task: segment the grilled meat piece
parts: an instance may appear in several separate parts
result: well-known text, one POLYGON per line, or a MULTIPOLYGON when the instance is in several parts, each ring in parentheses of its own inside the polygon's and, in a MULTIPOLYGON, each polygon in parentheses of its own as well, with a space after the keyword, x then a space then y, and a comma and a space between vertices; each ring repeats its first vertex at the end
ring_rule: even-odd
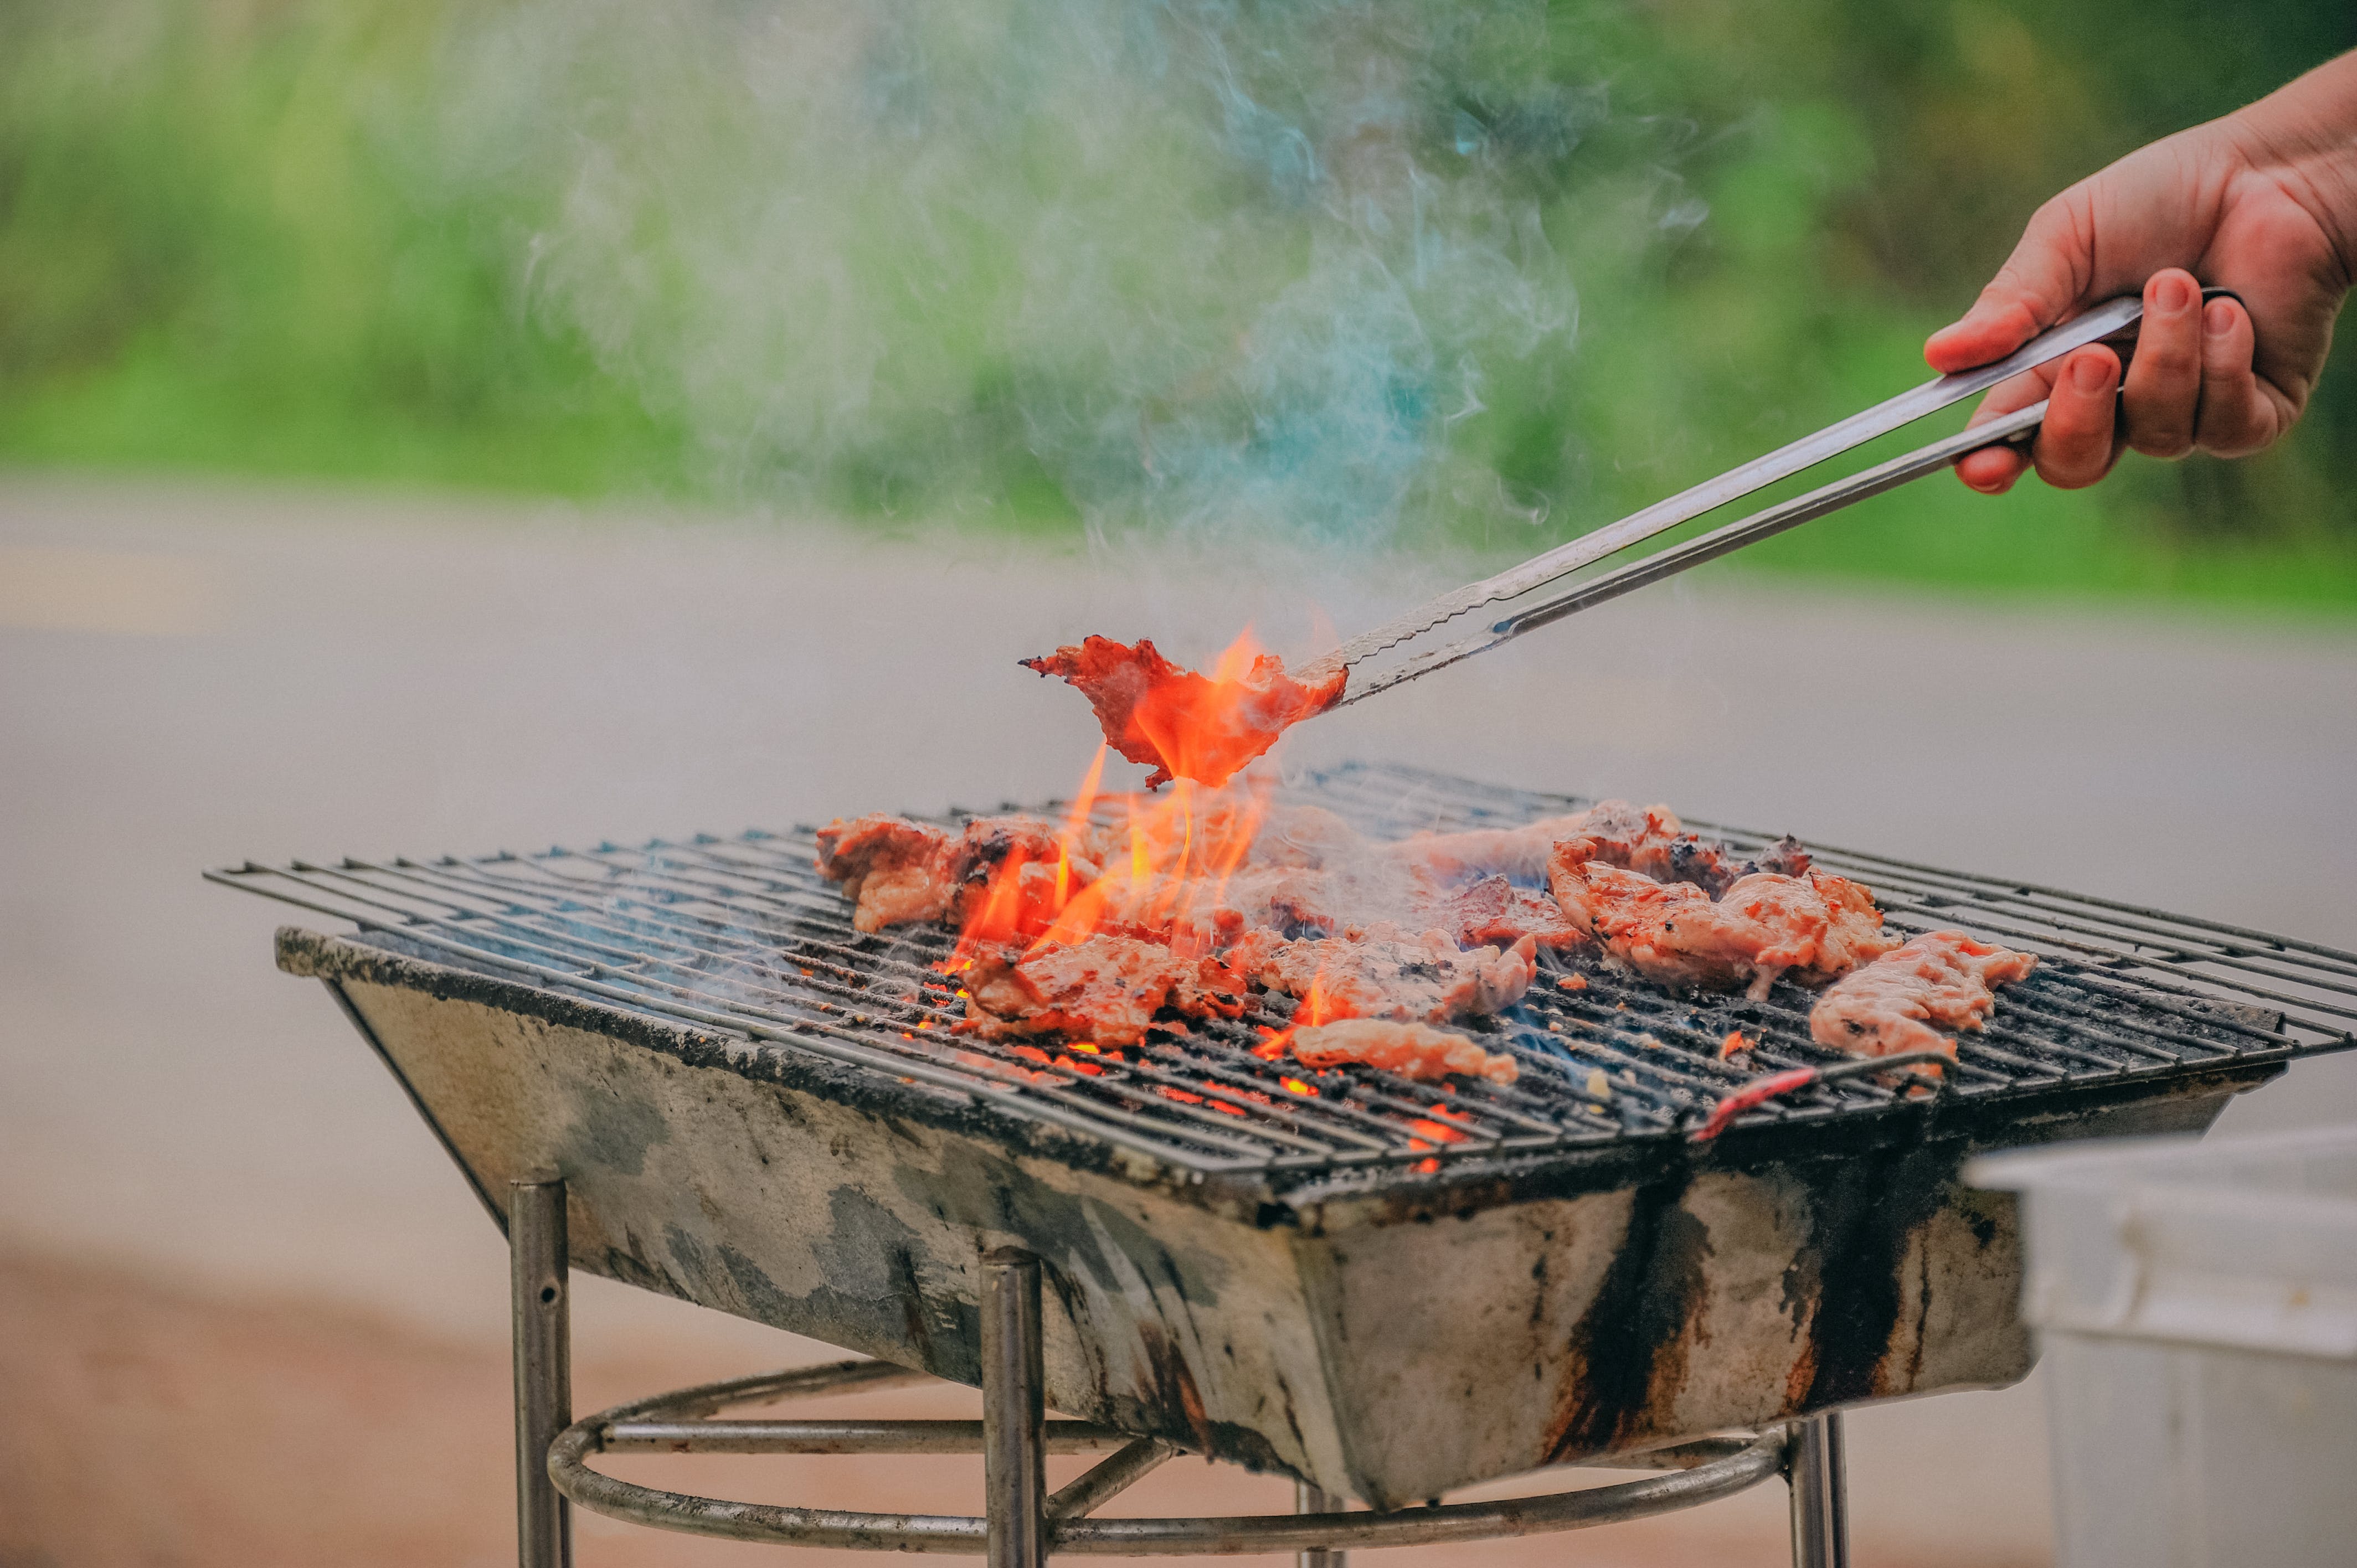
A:
POLYGON ((1547 890, 1523 887, 1496 874, 1451 888, 1414 864, 1382 856, 1363 856, 1315 867, 1252 865, 1192 897, 1178 893, 1147 904, 1174 911, 1167 928, 1217 945, 1232 942, 1247 931, 1263 929, 1289 937, 1337 937, 1359 940, 1385 923, 1413 931, 1437 929, 1452 933, 1461 946, 1512 945, 1529 934, 1543 947, 1565 949, 1586 941, 1583 930, 1567 921, 1547 890))
POLYGON ((1556 845, 1569 841, 1585 843, 1581 858, 1638 872, 1658 882, 1694 883, 1716 898, 1744 874, 1763 869, 1796 876, 1808 868, 1808 856, 1796 841, 1787 838, 1753 863, 1738 862, 1725 846, 1688 832, 1665 804, 1639 809, 1623 800, 1609 799, 1583 811, 1544 819, 1521 827, 1421 834, 1379 847, 1384 854, 1409 861, 1444 881, 1499 873, 1517 881, 1544 877, 1556 845))
POLYGON ((841 882, 856 905, 853 920, 856 930, 873 933, 893 924, 948 918, 957 896, 952 835, 940 828, 878 812, 849 821, 837 819, 817 831, 818 869, 828 879, 841 882))
POLYGON ((1314 688, 1287 678, 1279 658, 1259 654, 1239 677, 1209 677, 1169 662, 1145 639, 1133 647, 1092 635, 1047 655, 1020 661, 1040 674, 1060 676, 1087 695, 1108 743, 1131 761, 1155 765, 1147 789, 1182 776, 1216 788, 1268 749, 1289 725, 1322 710, 1340 696, 1347 677, 1340 671, 1314 688))
POLYGON ((1954 1038, 1940 1030, 1979 1030, 1995 1004, 1994 986, 2025 979, 2037 967, 2037 957, 1982 942, 1954 930, 1921 934, 1853 972, 1828 990, 1811 1011, 1811 1034, 1820 1044, 1857 1055, 1877 1057, 1926 1049, 1954 1055, 1954 1038))
MULTIPOLYGON (((1024 863, 1055 865, 1062 846, 1058 824, 1028 816, 973 817, 966 822, 959 837, 955 865, 961 882, 970 884, 984 881, 1010 859, 1019 859, 1024 863)), ((1095 875, 1094 861, 1091 860, 1090 879, 1095 875)))
POLYGON ((1386 860, 1370 858, 1310 871, 1248 871, 1231 881, 1229 900, 1249 918, 1247 923, 1293 935, 1327 936, 1362 940, 1379 928, 1394 927, 1414 931, 1454 928, 1459 923, 1454 891, 1443 889, 1415 868, 1386 860))
POLYGON ((1136 1045, 1157 1013, 1166 1010, 1189 1018, 1238 1017, 1243 1005, 1242 980, 1213 958, 1184 959, 1163 945, 1129 937, 1099 935, 1071 946, 1054 946, 1017 955, 1012 950, 983 954, 965 976, 969 1015, 963 1027, 987 1039, 1058 1034, 1114 1048, 1136 1045))
POLYGON ((1541 947, 1560 950, 1578 946, 1589 940, 1587 932, 1566 917, 1549 891, 1520 887, 1503 875, 1491 875, 1453 891, 1445 901, 1446 913, 1460 943, 1469 947, 1488 944, 1509 946, 1528 936, 1541 947))
POLYGON ((1661 804, 1640 810, 1620 800, 1601 801, 1585 813, 1577 831, 1562 836, 1565 841, 1586 845, 1582 858, 1641 874, 1659 883, 1693 884, 1716 899, 1744 874, 1724 846, 1687 832, 1674 811, 1661 804))
POLYGON ((1169 911, 1168 927, 1224 945, 1249 929, 1266 929, 1289 936, 1360 936, 1384 921, 1415 930, 1457 925, 1452 891, 1416 864, 1379 853, 1383 848, 1324 811, 1273 811, 1242 866, 1222 876, 1199 877, 1192 886, 1167 889, 1157 884, 1146 897, 1127 900, 1134 908, 1169 911))
POLYGON ((985 940, 1030 939, 1044 933, 1060 910, 1059 886, 1069 896, 1097 880, 1101 866, 1083 851, 1064 858, 1064 843, 1057 825, 1030 816, 970 818, 951 853, 950 873, 956 888, 951 915, 971 933, 978 932, 985 940))
POLYGON ((1372 1018, 1356 1018, 1290 1030, 1286 1041, 1294 1057, 1312 1069, 1323 1069, 1354 1061, 1415 1079, 1437 1079, 1454 1073, 1501 1084, 1512 1084, 1518 1077, 1518 1066, 1512 1055, 1490 1052, 1465 1036, 1420 1023, 1372 1018))
POLYGON ((1338 901, 1334 876, 1324 871, 1298 866, 1250 867, 1232 875, 1220 889, 1215 916, 1218 925, 1217 940, 1223 944, 1252 929, 1269 929, 1291 934, 1329 932, 1336 928, 1338 901))
POLYGON ((1446 930, 1415 932, 1381 921, 1357 940, 1342 937, 1288 939, 1267 929, 1248 930, 1224 956, 1231 969, 1268 990, 1305 1000, 1317 992, 1320 1018, 1386 1018, 1439 1024, 1461 1016, 1494 1014, 1512 1005, 1527 990, 1534 972, 1535 939, 1527 935, 1507 949, 1487 946, 1463 952, 1446 930))
POLYGON ((1744 875, 1763 872, 1797 878, 1807 875, 1813 864, 1813 858, 1798 839, 1787 833, 1762 850, 1757 857, 1745 863, 1744 875))
POLYGON ((1881 917, 1867 889, 1844 878, 1814 871, 1803 879, 1760 872, 1738 879, 1717 901, 1694 883, 1660 884, 1634 872, 1587 858, 1587 843, 1577 840, 1559 844, 1550 868, 1550 885, 1567 920, 1595 936, 1611 953, 1647 978, 1667 984, 1717 989, 1747 988, 1756 999, 1786 972, 1803 983, 1823 984, 1888 951, 1897 941, 1880 932, 1881 917))
MULTIPOLYGON (((1814 956, 1798 966, 1793 978, 1813 987, 1830 983, 1891 950, 1901 940, 1883 930, 1883 916, 1867 887, 1850 879, 1824 872, 1813 871, 1789 878, 1773 873, 1755 873, 1739 879, 1719 901, 1725 905, 1756 908, 1763 913, 1773 908, 1773 890, 1789 886, 1809 887, 1824 912, 1825 926, 1817 938, 1814 956), (1754 907, 1747 897, 1746 888, 1760 888, 1761 900, 1754 907)), ((1796 921, 1813 918, 1803 898, 1796 921)))
MULTIPOLYGON (((871 933, 893 925, 929 920, 960 920, 998 872, 1012 859, 1019 869, 1006 883, 1005 919, 1008 929, 1036 935, 1052 909, 1055 873, 1061 847, 1056 824, 1023 816, 973 818, 955 832, 881 813, 833 822, 817 832, 819 871, 831 880, 840 881, 855 902, 854 929, 871 933)), ((1076 854, 1069 864, 1070 885, 1083 886, 1100 875, 1095 860, 1076 854)))
POLYGON ((1590 813, 1583 811, 1549 818, 1514 828, 1470 830, 1443 833, 1426 832, 1371 845, 1373 854, 1406 864, 1424 875, 1441 881, 1454 881, 1494 873, 1523 880, 1544 876, 1555 843, 1579 833, 1590 813))

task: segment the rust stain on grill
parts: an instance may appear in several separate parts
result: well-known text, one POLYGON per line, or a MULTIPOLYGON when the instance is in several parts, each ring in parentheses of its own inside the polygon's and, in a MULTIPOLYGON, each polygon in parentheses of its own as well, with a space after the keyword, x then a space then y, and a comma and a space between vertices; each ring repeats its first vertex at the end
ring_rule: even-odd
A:
POLYGON ((1798 1412, 1804 1407, 1808 1390, 1813 1380, 1816 1368, 1815 1349, 1813 1342, 1804 1342, 1785 1380, 1783 1408, 1787 1412, 1798 1412))
POLYGON ((1157 1359, 1167 1387, 1175 1391, 1178 1407, 1195 1438, 1199 1452, 1209 1454, 1215 1451, 1215 1439, 1200 1392, 1183 1358, 1157 1334, 1152 1337, 1157 1343, 1151 1348, 1159 1350, 1157 1359))

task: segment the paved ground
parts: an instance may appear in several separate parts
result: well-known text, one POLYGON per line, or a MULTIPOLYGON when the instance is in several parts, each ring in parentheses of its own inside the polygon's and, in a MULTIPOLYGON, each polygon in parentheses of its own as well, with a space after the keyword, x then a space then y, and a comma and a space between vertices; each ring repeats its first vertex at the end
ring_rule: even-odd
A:
MULTIPOLYGON (((1242 583, 1171 554, 1079 561, 760 529, 348 497, 13 480, 0 483, 0 1565, 499 1560, 504 1540, 502 1253, 469 1197, 324 997, 269 967, 274 908, 200 883, 200 866, 250 855, 517 846, 1042 795, 1073 783, 1092 744, 1081 704, 1011 668, 1016 655, 1092 629, 1151 631, 1177 654, 1206 655, 1248 618, 1275 642, 1309 636, 1305 584, 1337 622, 1359 625, 1403 585, 1290 568, 1242 583)), ((2018 612, 1704 584, 1659 589, 1300 733, 1294 765, 1359 756, 1421 762, 1515 783, 1669 800, 1695 814, 2023 875, 2357 946, 2357 839, 2346 822, 2357 758, 2357 631, 2018 612)), ((2036 1385, 1863 1413, 1855 1423, 1863 1562, 2035 1563, 2047 1550, 2041 1419, 2036 1385)), ((595 1282, 583 1288, 583 1401, 819 1353, 782 1337, 595 1282)), ((1779 1562, 1781 1498, 1770 1490, 1705 1514, 1590 1538, 1596 1562, 1779 1562)), ((2357 1060, 2318 1063, 2228 1112, 2229 1127, 2357 1119, 2357 1060)), ((734 1562, 747 1551, 589 1530, 585 1562, 734 1562)), ((1165 1495, 1242 1487, 1196 1468, 1164 1477, 1165 1495)), ((1538 1547, 1451 1552, 1449 1561, 1539 1562, 1538 1547)), ((845 1501, 892 1481, 829 1471, 845 1501)))

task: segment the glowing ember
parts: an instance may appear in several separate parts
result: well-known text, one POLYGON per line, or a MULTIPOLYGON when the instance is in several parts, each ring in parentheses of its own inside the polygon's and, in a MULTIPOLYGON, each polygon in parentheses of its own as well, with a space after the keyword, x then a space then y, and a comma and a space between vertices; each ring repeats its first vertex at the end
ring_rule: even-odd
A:
POLYGON ((1146 639, 1127 646, 1096 635, 1022 663, 1043 675, 1059 675, 1086 694, 1110 745, 1131 761, 1154 765, 1147 789, 1178 777, 1217 788, 1266 751, 1288 726, 1328 707, 1340 696, 1348 676, 1340 671, 1313 688, 1286 676, 1281 660, 1263 652, 1248 629, 1222 656, 1209 676, 1169 663, 1146 639))

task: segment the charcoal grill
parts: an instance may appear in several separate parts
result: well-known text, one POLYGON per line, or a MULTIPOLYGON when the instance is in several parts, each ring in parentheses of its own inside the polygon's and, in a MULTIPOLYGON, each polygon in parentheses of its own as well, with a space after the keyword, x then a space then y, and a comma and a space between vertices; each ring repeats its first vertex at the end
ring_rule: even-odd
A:
MULTIPOLYGON (((1250 1053, 1285 1013, 1161 1032, 1120 1061, 1025 1051, 962 1036, 945 931, 859 935, 802 830, 477 856, 251 865, 208 875, 352 924, 349 936, 281 929, 280 967, 322 980, 397 1076, 517 1249, 520 1367, 538 1312, 539 1415, 522 1412, 527 1490, 554 1433, 548 1334, 569 1264, 877 1357, 825 1375, 855 1382, 905 1369, 984 1386, 999 1431, 1035 1439, 986 1452, 995 1497, 1025 1498, 1034 1552, 1272 1551, 1327 1540, 1381 1545, 1561 1527, 1717 1495, 1798 1464, 1810 1531, 1839 1537, 1835 1409, 1879 1398, 2012 1382, 2028 1370, 2012 1197, 1964 1188, 1956 1171, 1980 1150, 2088 1135, 2194 1131, 2296 1057, 2357 1045, 2357 957, 2292 940, 2000 879, 1820 849, 1819 864, 1867 883, 1900 931, 1955 927, 2042 956, 1943 1076, 1863 1075, 1809 1085, 1737 1114, 1722 1137, 1696 1138, 1715 1107, 1762 1075, 1837 1061, 1807 1036, 1808 993, 1781 983, 1765 999, 1680 997, 1579 956, 1551 966, 1488 1043, 1521 1061, 1517 1084, 1417 1084, 1359 1066, 1316 1073, 1250 1053), (1103 1496, 1175 1448, 1297 1477, 1309 1517, 1297 1521, 1088 1520, 1099 1494, 1049 1500, 1037 1489, 1037 1444, 1115 1444, 1093 1484, 1103 1496), (1649 1454, 1674 1473, 1540 1503, 1393 1511, 1470 1484, 1559 1464, 1649 1454), (1081 1423, 1037 1425, 1040 1400, 1081 1423), (1755 1043, 1722 1061, 1730 1030, 1755 1043), (1337 1514, 1343 1493, 1378 1511, 1337 1514)), ((576 1501, 654 1523, 766 1539, 979 1552, 984 1521, 827 1515, 650 1493, 597 1475, 588 1456, 638 1441, 726 1447, 695 1423, 726 1403, 815 1386, 807 1376, 677 1395, 573 1426, 548 1464, 576 1501)), ((1316 774, 1300 792, 1376 834, 1512 824, 1587 803, 1390 767, 1316 774)), ((720 1423, 759 1452, 821 1442, 794 1423, 720 1423)), ((1764 848, 1766 835, 1711 826, 1738 851, 1764 848)))

